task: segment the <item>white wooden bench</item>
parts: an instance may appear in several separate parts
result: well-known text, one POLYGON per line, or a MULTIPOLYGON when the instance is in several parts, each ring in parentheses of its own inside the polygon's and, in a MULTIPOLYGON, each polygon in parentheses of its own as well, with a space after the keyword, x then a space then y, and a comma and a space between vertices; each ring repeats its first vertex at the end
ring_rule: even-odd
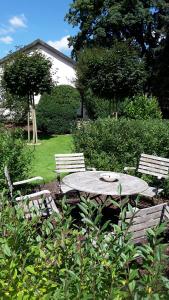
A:
MULTIPOLYGON (((169 221, 169 206, 167 203, 163 203, 158 205, 146 208, 140 209, 134 209, 133 207, 134 214, 131 212, 127 212, 126 215, 125 222, 130 223, 130 225, 128 231, 132 233, 132 239, 134 243, 138 243, 142 242, 146 240, 146 231, 150 228, 152 228, 156 226, 165 221, 169 221)), ((119 225, 122 224, 120 220, 119 225)))
MULTIPOLYGON (((137 168, 133 167, 126 167, 125 166, 124 171, 135 170, 140 173, 149 175, 154 176, 158 179, 160 180, 169 178, 169 159, 152 155, 145 154, 141 154, 141 156, 137 168)), ((158 187, 149 187, 147 190, 140 194, 147 197, 151 197, 151 198, 158 195, 162 190, 163 189, 158 189, 158 187)))
POLYGON ((89 168, 85 166, 85 162, 84 155, 83 153, 73 153, 69 154, 55 154, 55 159, 56 167, 55 171, 57 175, 57 178, 59 182, 60 192, 62 193, 66 193, 72 191, 73 191, 72 188, 61 182, 61 174, 66 173, 83 172, 87 170, 95 170, 95 168, 89 168))

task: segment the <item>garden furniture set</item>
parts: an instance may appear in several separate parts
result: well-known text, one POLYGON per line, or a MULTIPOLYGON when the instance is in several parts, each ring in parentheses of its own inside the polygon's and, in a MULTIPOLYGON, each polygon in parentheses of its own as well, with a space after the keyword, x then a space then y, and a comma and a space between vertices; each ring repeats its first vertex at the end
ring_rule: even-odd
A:
MULTIPOLYGON (((146 181, 138 177, 116 172, 97 171, 93 168, 88 168, 85 166, 84 153, 75 153, 71 154, 55 154, 56 169, 56 173, 59 184, 59 192, 62 194, 66 194, 73 191, 86 193, 89 195, 104 196, 118 199, 125 196, 141 195, 151 198, 158 195, 163 190, 156 187, 150 187, 146 181), (61 179, 61 175, 70 173, 61 179)), ((134 215, 130 212, 127 212, 126 217, 126 222, 131 222, 130 231, 133 235, 133 240, 136 242, 145 238, 145 233, 148 228, 153 227, 162 221, 169 218, 169 210, 167 202, 156 206, 155 206, 139 210, 136 207, 134 215)), ((24 209, 25 217, 30 218, 35 214, 46 217, 53 212, 60 213, 49 190, 43 190, 38 192, 26 195, 22 195, 15 198, 16 203, 24 209)), ((169 164, 169 159, 145 154, 142 153, 137 168, 129 167, 125 167, 124 172, 134 170, 136 176, 137 172, 144 174, 155 176, 159 181, 165 178, 168 178, 169 164)), ((11 200, 13 197, 13 187, 39 180, 42 181, 42 177, 37 177, 17 182, 11 183, 10 177, 7 167, 5 167, 5 176, 8 184, 11 200)))

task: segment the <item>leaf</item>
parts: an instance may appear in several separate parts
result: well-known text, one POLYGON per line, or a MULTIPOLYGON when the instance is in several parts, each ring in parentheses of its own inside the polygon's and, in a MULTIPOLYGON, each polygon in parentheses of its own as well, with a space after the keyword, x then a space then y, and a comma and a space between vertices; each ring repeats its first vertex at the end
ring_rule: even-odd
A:
POLYGON ((31 273, 32 274, 36 275, 38 273, 33 269, 35 268, 31 265, 30 265, 25 268, 27 272, 31 273))
POLYGON ((4 253, 6 256, 11 257, 11 250, 8 245, 9 244, 4 244, 3 246, 2 244, 2 249, 4 253))

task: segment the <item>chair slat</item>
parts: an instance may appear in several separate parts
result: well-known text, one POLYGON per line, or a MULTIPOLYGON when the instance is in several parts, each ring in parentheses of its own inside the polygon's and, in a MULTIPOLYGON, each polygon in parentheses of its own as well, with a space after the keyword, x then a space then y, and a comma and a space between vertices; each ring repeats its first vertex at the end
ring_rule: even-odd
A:
POLYGON ((143 169, 138 168, 138 172, 139 172, 143 174, 151 175, 157 177, 161 176, 162 178, 166 178, 169 176, 167 175, 166 175, 159 173, 151 171, 150 171, 143 169))
POLYGON ((69 154, 55 154, 55 157, 59 158, 60 156, 61 158, 64 157, 62 158, 66 157, 64 158, 69 157, 77 157, 82 156, 82 158, 84 154, 82 153, 73 153, 69 154))
POLYGON ((146 163, 150 163, 151 165, 154 164, 158 167, 164 167, 169 168, 169 162, 166 162, 158 160, 148 158, 140 157, 140 162, 142 162, 146 164, 146 163))
MULTIPOLYGON (((161 211, 165 208, 163 207, 168 207, 167 203, 164 203, 150 207, 141 209, 138 209, 135 213, 135 217, 140 217, 154 213, 159 212, 157 211, 161 211)), ((126 215, 127 218, 131 218, 133 215, 133 213, 129 212, 127 212, 126 215)))
POLYGON ((72 169, 74 168, 70 169, 60 169, 56 170, 56 173, 63 173, 72 172, 70 173, 77 172, 82 172, 87 170, 84 168, 80 168, 72 169))
POLYGON ((153 166, 147 166, 140 163, 139 165, 139 169, 141 169, 145 170, 159 174, 166 175, 168 174, 168 170, 154 168, 153 166))
POLYGON ((152 155, 150 155, 142 153, 141 156, 142 157, 151 159, 163 162, 169 163, 169 159, 167 158, 160 157, 152 155))
POLYGON ((168 172, 169 168, 169 167, 161 164, 157 164, 152 162, 148 162, 140 159, 139 166, 142 165, 144 166, 153 168, 159 170, 157 169, 162 170, 163 170, 167 172, 168 172))
POLYGON ((59 170, 64 169, 76 169, 79 168, 77 169, 81 168, 85 168, 85 165, 83 164, 77 164, 73 165, 57 165, 57 169, 59 170))

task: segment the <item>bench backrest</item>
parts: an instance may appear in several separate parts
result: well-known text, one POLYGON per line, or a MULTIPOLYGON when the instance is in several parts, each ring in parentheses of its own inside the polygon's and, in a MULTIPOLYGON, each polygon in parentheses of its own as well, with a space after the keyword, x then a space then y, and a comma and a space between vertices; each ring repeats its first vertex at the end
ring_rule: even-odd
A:
POLYGON ((138 172, 149 175, 155 176, 159 178, 166 178, 168 177, 169 169, 169 159, 161 157, 150 155, 145 154, 141 154, 141 155, 138 167, 138 172))
POLYGON ((154 227, 159 224, 163 221, 169 220, 169 206, 167 203, 163 203, 158 205, 142 209, 136 209, 134 216, 132 212, 127 212, 126 215, 126 222, 129 223, 131 222, 131 226, 130 226, 128 231, 132 233, 132 238, 135 243, 140 242, 146 239, 146 233, 147 229, 154 227))
POLYGON ((84 154, 82 153, 74 153, 70 154, 55 154, 56 169, 56 173, 58 174, 63 173, 70 173, 77 172, 86 171, 84 158, 84 154))

